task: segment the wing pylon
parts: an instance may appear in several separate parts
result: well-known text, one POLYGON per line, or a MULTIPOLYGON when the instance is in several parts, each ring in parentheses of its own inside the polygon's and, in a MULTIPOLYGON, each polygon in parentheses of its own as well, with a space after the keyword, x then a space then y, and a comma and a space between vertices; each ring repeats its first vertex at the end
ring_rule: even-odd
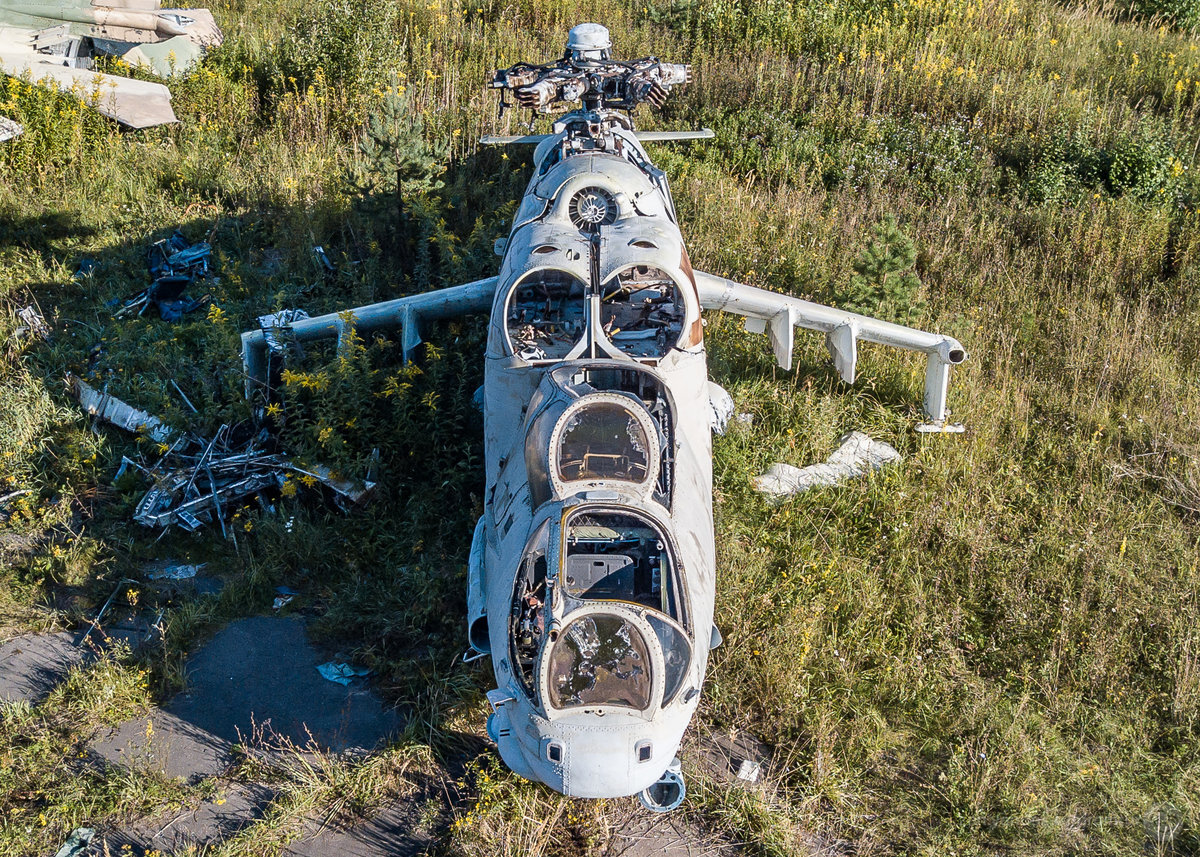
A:
POLYGON ((947 411, 946 404, 950 367, 961 363, 968 357, 964 347, 954 338, 876 319, 743 284, 700 271, 694 271, 702 308, 730 312, 744 316, 747 331, 768 334, 777 363, 783 369, 790 370, 793 362, 793 329, 797 327, 826 333, 826 345, 839 375, 848 385, 855 381, 859 340, 927 354, 923 408, 931 423, 922 430, 954 430, 946 424, 947 411))

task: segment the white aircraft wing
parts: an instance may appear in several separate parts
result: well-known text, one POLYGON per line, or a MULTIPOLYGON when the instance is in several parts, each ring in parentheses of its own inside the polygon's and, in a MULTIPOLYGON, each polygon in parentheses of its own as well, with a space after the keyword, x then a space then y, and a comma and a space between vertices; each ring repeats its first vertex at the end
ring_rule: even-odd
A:
POLYGON ((932 422, 941 427, 946 417, 946 398, 950 367, 966 360, 966 352, 961 343, 953 338, 875 319, 743 284, 700 271, 694 271, 702 308, 726 311, 745 316, 747 331, 768 333, 777 362, 785 370, 791 368, 793 351, 793 327, 823 331, 836 369, 845 383, 854 383, 856 368, 858 339, 927 354, 924 402, 924 411, 932 422))
MULTIPOLYGON (((402 327, 402 346, 405 361, 421 342, 420 325, 421 320, 438 320, 466 314, 491 311, 498 278, 494 276, 462 285, 403 297, 339 312, 295 321, 280 327, 279 331, 298 341, 334 336, 340 340, 344 330, 351 326, 359 332, 398 326, 402 327)), ((259 328, 241 333, 247 396, 251 395, 255 387, 267 383, 267 357, 269 344, 266 330, 259 328)))

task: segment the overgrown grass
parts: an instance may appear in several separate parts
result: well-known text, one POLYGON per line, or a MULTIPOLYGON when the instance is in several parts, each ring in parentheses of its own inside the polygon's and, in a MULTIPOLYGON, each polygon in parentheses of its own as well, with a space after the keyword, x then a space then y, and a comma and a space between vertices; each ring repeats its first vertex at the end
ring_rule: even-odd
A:
MULTIPOLYGON (((268 610, 275 585, 297 587, 318 631, 375 668, 382 693, 414 715, 404 741, 360 769, 339 760, 273 774, 283 786, 266 819, 224 850, 277 852, 305 815, 347 806, 356 814, 409 791, 413 769, 458 783, 452 816, 437 823, 445 853, 591 853, 603 845, 628 802, 571 802, 508 775, 480 744, 487 669, 460 667, 465 551, 482 498, 479 420, 470 399, 481 378, 482 323, 469 320, 437 328, 416 368, 401 367, 395 341, 374 338, 339 356, 317 350, 296 366, 271 420, 289 452, 361 477, 372 466, 382 492, 375 506, 349 517, 325 508, 299 484, 273 517, 247 508, 236 521, 236 545, 211 532, 153 539, 128 519, 141 486, 111 481, 122 455, 154 457, 153 445, 106 430, 95 436, 61 390, 68 369, 176 425, 204 433, 254 416, 242 398, 236 336, 260 313, 296 305, 319 313, 492 273, 491 241, 504 232, 529 171, 524 152, 475 151, 479 133, 518 131, 518 116, 497 123, 486 77, 496 67, 559 54, 567 28, 583 19, 605 21, 624 57, 649 53, 694 64, 697 81, 644 127, 714 127, 715 141, 654 151, 670 178, 696 267, 819 300, 844 300, 862 251, 887 216, 914 244, 926 324, 962 339, 972 358, 954 374, 951 405, 965 436, 914 435, 922 377, 919 359, 865 347, 855 388, 839 383, 816 339, 800 336, 796 373, 774 370, 762 339, 717 316, 708 324, 711 373, 755 419, 715 443, 721 648, 714 653, 700 719, 706 730, 750 730, 775 749, 766 784, 747 794, 690 769, 689 823, 765 854, 797 853, 836 840, 860 853, 1195 854, 1200 827, 1200 528, 1200 422, 1200 54, 1186 4, 1096 7, 1023 0, 552 2, 235 2, 214 8, 228 38, 194 73, 171 83, 180 126, 124 134, 73 100, 10 78, 0 85, 0 110, 28 128, 0 157, 0 495, 30 488, 0 509, 0 634, 72 621, 154 557, 207 560, 227 583, 221 596, 166 605, 167 645, 148 665, 159 698, 178 687, 184 656, 225 620, 268 610), (144 288, 143 247, 174 230, 214 243, 219 281, 207 284, 217 310, 173 325, 148 317, 115 320, 106 302, 144 288), (802 465, 823 458, 850 428, 893 442, 906 461, 866 480, 768 506, 748 481, 776 459, 802 465), (12 343, 16 309, 36 299, 54 329, 50 342, 12 343), (338 271, 326 273, 310 249, 324 245, 338 271)), ((76 823, 118 824, 179 787, 109 771, 66 780, 61 767, 93 726, 69 686, 35 710, 9 709, 0 742, 6 853, 44 852, 76 823)))

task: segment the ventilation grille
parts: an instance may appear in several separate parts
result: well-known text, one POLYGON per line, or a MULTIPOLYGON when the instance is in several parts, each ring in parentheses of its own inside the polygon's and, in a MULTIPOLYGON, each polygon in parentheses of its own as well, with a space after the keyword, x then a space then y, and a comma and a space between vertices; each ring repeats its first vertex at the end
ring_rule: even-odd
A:
POLYGON ((617 213, 616 200, 606 191, 597 187, 588 187, 579 191, 572 197, 569 207, 569 217, 577 228, 585 232, 593 232, 602 226, 611 224, 615 221, 617 213))

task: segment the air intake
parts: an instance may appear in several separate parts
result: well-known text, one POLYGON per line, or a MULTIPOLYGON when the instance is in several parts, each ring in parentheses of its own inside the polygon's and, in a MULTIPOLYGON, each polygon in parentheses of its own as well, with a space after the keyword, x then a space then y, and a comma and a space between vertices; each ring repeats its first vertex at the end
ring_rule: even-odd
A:
POLYGON ((577 192, 572 198, 569 205, 569 216, 573 224, 583 232, 594 232, 601 226, 612 224, 617 217, 617 205, 615 199, 606 191, 597 187, 588 187, 577 192))

